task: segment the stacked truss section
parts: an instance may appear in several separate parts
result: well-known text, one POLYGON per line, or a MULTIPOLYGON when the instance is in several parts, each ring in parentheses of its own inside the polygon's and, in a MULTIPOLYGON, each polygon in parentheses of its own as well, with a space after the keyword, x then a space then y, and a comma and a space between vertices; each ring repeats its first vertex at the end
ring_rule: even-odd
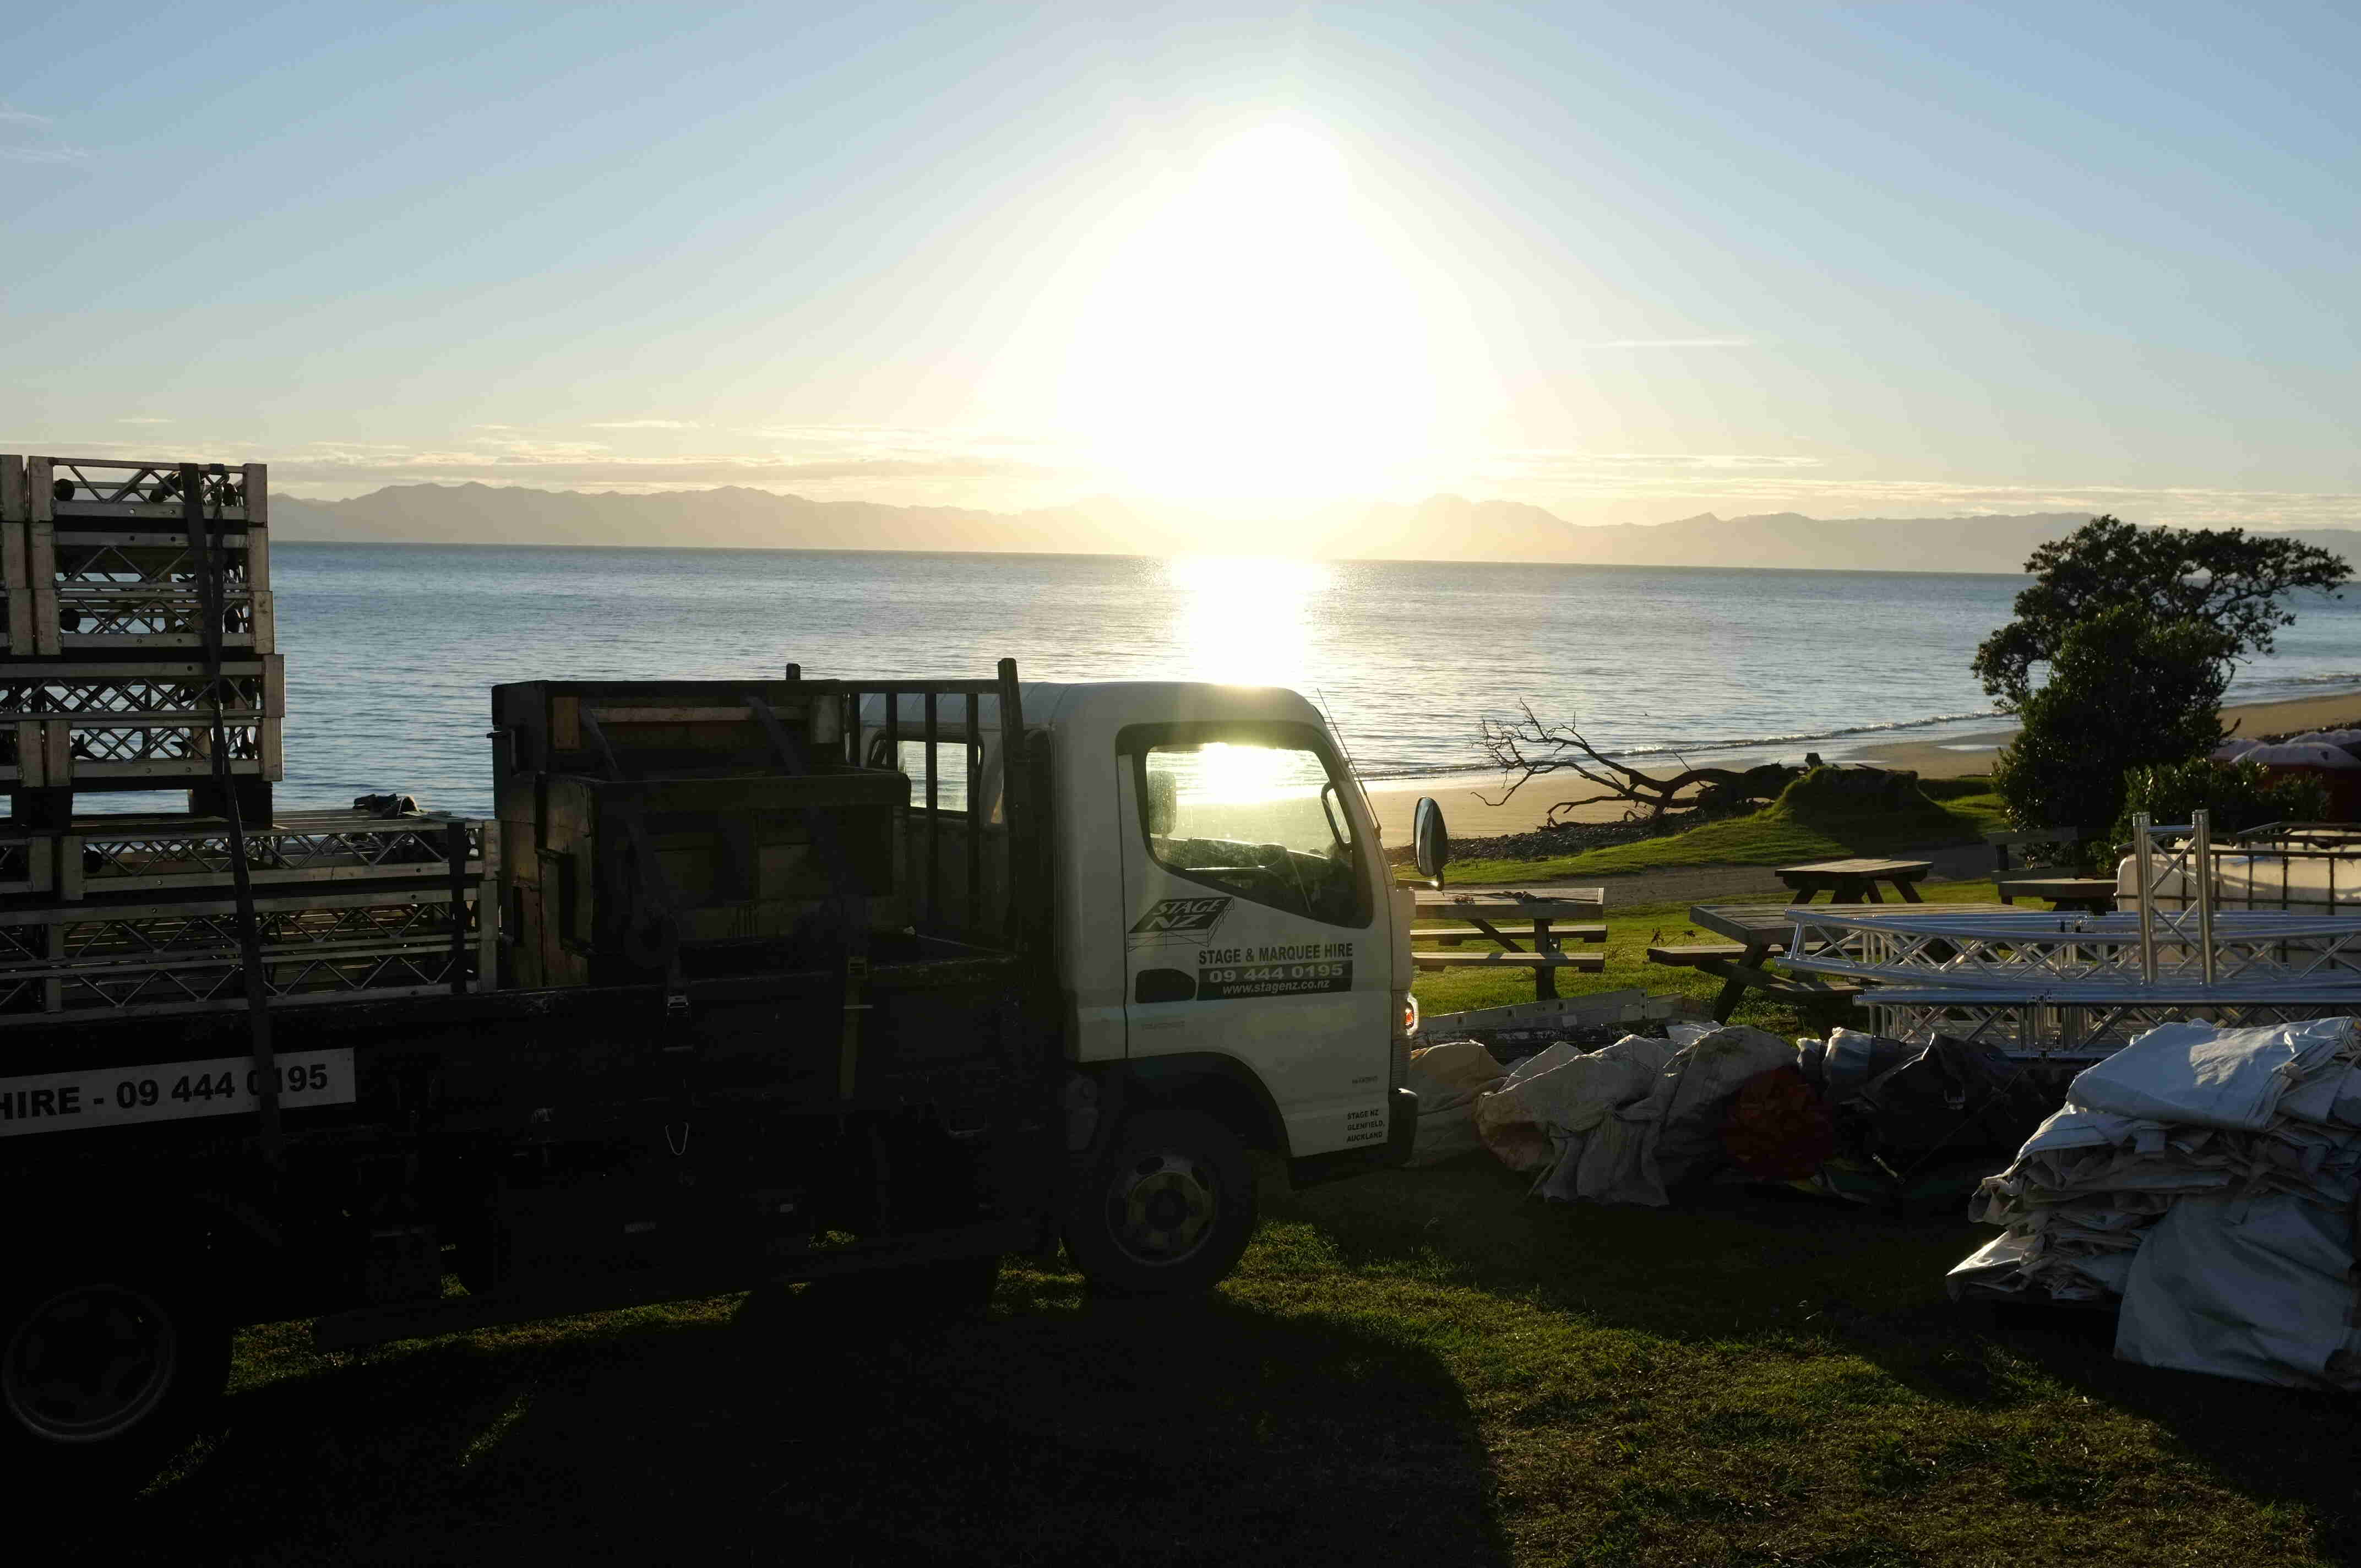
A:
POLYGON ((2209 990, 2225 995, 2327 988, 2361 994, 2361 916, 2343 918, 2257 912, 2215 912, 2205 940, 2172 930, 2160 913, 2152 930, 2136 915, 2073 916, 2031 910, 1945 915, 1938 905, 1912 906, 1796 906, 1794 968, 1880 982, 2026 992, 2064 997, 2081 991, 2113 993, 2129 986, 2209 990))
MULTIPOLYGON (((64 1015, 97 1016, 232 1010, 246 1006, 236 901, 230 892, 231 835, 226 822, 175 817, 79 819, 71 833, 0 839, 0 1027, 64 1015)), ((420 813, 378 818, 357 812, 300 813, 243 832, 265 988, 275 1005, 354 995, 399 995, 489 990, 496 981, 498 828, 489 822, 420 813)))
MULTIPOLYGON (((205 647, 203 563, 184 522, 181 469, 155 463, 32 457, 12 460, 4 486, 12 526, 0 554, 7 586, 8 652, 20 657, 186 652, 205 647)), ((199 475, 198 498, 211 531, 204 545, 219 554, 222 646, 250 656, 274 652, 275 622, 269 585, 265 468, 255 465, 199 475)))
MULTIPOLYGON (((79 791, 182 787, 214 777, 214 713, 203 664, 183 660, 113 662, 0 662, 0 789, 79 791)), ((282 778, 281 736, 285 708, 283 668, 278 655, 225 660, 221 717, 231 776, 267 782, 282 778)))
POLYGON ((0 456, 0 577, 5 577, 5 636, 0 653, 0 792, 18 801, 14 816, 55 827, 71 813, 74 795, 99 790, 217 789, 225 772, 253 817, 268 815, 269 785, 282 777, 283 673, 276 652, 267 525, 267 472, 263 465, 190 466, 126 460, 0 456), (208 663, 210 643, 223 658, 218 702, 208 663))
POLYGON ((1949 1032, 2033 1051, 2103 1052, 2160 1023, 2193 1017, 2229 1025, 2288 1022, 2361 1011, 2361 908, 2345 916, 2316 908, 2217 908, 2212 894, 2218 880, 2208 825, 2202 811, 2186 827, 2158 827, 2136 817, 2136 894, 2131 913, 2089 916, 2026 910, 1945 912, 1940 906, 1796 906, 1789 967, 1871 983, 1863 1002, 1876 1012, 1880 1031, 1906 1040, 1949 1032))
POLYGON ((485 822, 418 813, 273 812, 269 786, 283 776, 284 674, 275 645, 264 466, 0 456, 0 578, 5 578, 5 635, 0 635, 0 793, 11 805, 0 832, 0 1026, 56 1019, 236 1010, 345 997, 488 989, 496 980, 498 828, 485 822), (81 798, 96 791, 186 789, 185 815, 92 815, 81 798))

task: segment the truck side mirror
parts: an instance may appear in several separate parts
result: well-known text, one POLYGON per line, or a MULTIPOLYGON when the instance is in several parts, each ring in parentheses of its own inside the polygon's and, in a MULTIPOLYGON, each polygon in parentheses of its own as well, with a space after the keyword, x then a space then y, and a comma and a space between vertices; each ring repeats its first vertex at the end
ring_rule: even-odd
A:
POLYGON ((1414 861, 1419 872, 1439 889, 1443 884, 1443 872, 1450 854, 1449 839, 1442 808, 1432 797, 1422 797, 1415 803, 1412 832, 1414 861))

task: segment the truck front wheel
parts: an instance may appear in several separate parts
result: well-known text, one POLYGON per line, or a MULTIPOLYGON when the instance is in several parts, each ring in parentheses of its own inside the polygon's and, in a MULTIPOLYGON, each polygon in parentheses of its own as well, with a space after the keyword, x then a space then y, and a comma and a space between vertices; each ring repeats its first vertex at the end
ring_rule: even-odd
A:
POLYGON ((1137 1116, 1119 1130, 1112 1152, 1082 1181, 1066 1226, 1066 1248, 1075 1266, 1099 1288, 1127 1295, 1186 1294, 1210 1289, 1229 1273, 1242 1255, 1257 1222, 1253 1174, 1238 1139, 1217 1120, 1195 1111, 1158 1111, 1137 1116))
POLYGON ((226 1381, 230 1332, 201 1309, 194 1293, 132 1271, 95 1266, 22 1282, 0 1299, 0 1451, 18 1474, 28 1471, 64 1482, 107 1486, 142 1483, 193 1435, 226 1381))

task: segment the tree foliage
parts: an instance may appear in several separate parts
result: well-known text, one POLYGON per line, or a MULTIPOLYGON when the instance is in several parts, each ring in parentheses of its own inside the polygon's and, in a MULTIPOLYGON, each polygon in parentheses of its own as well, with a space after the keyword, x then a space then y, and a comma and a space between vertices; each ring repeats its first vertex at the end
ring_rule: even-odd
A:
POLYGON ((2249 760, 2217 760, 2201 756, 2184 762, 2132 769, 2125 776, 2122 808, 2111 834, 2114 855, 2128 851, 2133 837, 2131 815, 2146 811, 2155 823, 2185 824, 2198 808, 2208 811, 2210 827, 2215 838, 2280 821, 2321 821, 2328 817, 2330 803, 2326 784, 2316 775, 2295 773, 2273 773, 2249 760))
POLYGON ((2020 733, 1994 762, 1993 783, 2020 828, 2078 827, 2094 832, 2114 824, 2121 813, 2125 774, 2132 768, 2180 763, 2210 750, 2221 738, 2218 706, 2228 678, 2235 635, 2192 618, 2160 620, 2141 604, 2116 604, 2067 628, 2049 655, 2050 679, 2019 702, 2020 733))
POLYGON ((2158 625, 2186 620, 2213 630, 2225 640, 2222 661, 2270 652, 2275 632, 2294 620, 2281 601, 2296 589, 2337 590, 2352 575, 2344 558, 2297 539, 2249 535, 2243 530, 2142 529, 2110 516, 2096 517, 2068 538, 2040 546, 2026 565, 2037 580, 2016 597, 2014 620, 1993 633, 1978 649, 1972 667, 1987 691, 2010 710, 2023 710, 2030 696, 2030 666, 2055 660, 2070 630, 2111 607, 2136 607, 2158 625))

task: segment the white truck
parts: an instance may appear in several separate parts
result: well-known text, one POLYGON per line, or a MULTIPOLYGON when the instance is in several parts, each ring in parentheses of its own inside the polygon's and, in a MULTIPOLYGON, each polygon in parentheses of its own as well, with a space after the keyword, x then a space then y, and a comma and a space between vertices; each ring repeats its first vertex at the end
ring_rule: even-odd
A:
POLYGON ((648 683, 527 683, 493 691, 499 890, 473 918, 498 924, 499 976, 431 996, 277 995, 263 1030, 245 1005, 171 1016, 0 1017, 0 1166, 19 1195, 0 1294, 0 1436, 21 1463, 138 1475, 187 1438, 221 1388, 236 1326, 311 1317, 317 1343, 336 1349, 592 1310, 754 1288, 859 1299, 864 1316, 977 1304, 1002 1254, 1064 1252, 1097 1288, 1126 1293, 1205 1290, 1235 1266, 1257 1222, 1250 1149, 1279 1157, 1299 1185, 1400 1163, 1410 1153, 1410 894, 1395 890, 1367 801, 1319 712, 1291 691, 1178 683, 1022 684, 1007 660, 993 680, 648 683))

